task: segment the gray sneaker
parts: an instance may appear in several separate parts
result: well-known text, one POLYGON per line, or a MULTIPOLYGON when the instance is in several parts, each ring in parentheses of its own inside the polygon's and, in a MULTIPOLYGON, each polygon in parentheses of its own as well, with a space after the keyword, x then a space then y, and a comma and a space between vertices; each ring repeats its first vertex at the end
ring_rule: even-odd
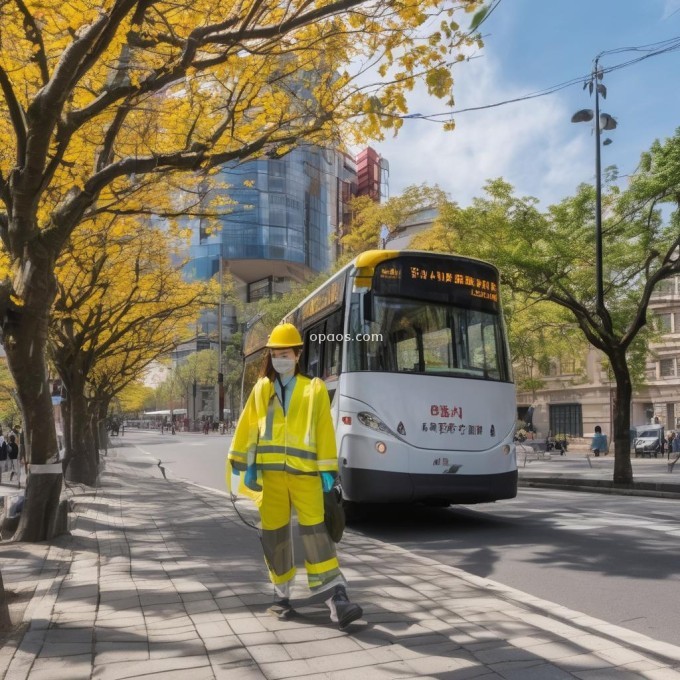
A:
POLYGON ((267 612, 271 615, 281 620, 286 620, 291 618, 295 615, 295 611, 291 605, 288 598, 281 598, 283 599, 278 599, 268 608, 267 612))
POLYGON ((329 603, 331 621, 337 623, 341 631, 351 623, 360 618, 363 614, 362 608, 357 604, 350 602, 344 586, 336 586, 334 594, 329 603))

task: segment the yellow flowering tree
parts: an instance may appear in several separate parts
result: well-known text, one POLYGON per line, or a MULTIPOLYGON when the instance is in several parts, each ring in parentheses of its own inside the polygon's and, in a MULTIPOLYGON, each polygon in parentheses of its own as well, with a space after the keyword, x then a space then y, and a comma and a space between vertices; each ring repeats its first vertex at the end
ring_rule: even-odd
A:
POLYGON ((420 76, 431 95, 451 99, 453 84, 452 66, 481 43, 475 29, 483 18, 478 0, 332 0, 276 2, 265 0, 78 0, 60 3, 37 0, 10 0, 0 4, 2 47, 0 56, 0 237, 7 261, 0 287, 0 313, 5 347, 23 411, 27 452, 32 468, 24 513, 34 518, 33 539, 45 539, 55 532, 55 510, 62 476, 46 465, 54 460, 57 448, 44 360, 50 308, 57 292, 55 265, 77 225, 103 206, 130 214, 155 211, 159 192, 148 193, 149 201, 140 201, 138 191, 159 178, 187 171, 209 173, 223 164, 264 155, 281 156, 301 140, 324 144, 354 138, 379 137, 384 129, 397 130, 407 109, 406 94, 420 76), (455 11, 473 12, 471 29, 459 27, 455 11))
POLYGON ((184 281, 180 265, 172 262, 177 242, 172 234, 130 217, 98 218, 81 224, 70 239, 57 265, 57 292, 50 323, 50 355, 67 391, 67 398, 63 404, 65 453, 63 467, 66 477, 72 481, 95 485, 98 469, 98 425, 104 422, 112 399, 128 385, 138 379, 153 360, 167 353, 190 334, 201 308, 214 295, 209 284, 184 281))

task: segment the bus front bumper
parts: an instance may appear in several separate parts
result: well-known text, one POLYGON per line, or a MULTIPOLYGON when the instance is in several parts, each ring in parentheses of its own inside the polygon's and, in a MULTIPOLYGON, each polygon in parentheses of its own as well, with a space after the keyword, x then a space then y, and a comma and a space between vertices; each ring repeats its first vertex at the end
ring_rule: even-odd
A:
POLYGON ((344 498, 349 501, 361 503, 399 503, 420 502, 438 504, 468 504, 489 502, 517 497, 518 470, 498 474, 482 475, 432 474, 415 474, 399 472, 380 471, 357 468, 342 467, 340 472, 344 498))

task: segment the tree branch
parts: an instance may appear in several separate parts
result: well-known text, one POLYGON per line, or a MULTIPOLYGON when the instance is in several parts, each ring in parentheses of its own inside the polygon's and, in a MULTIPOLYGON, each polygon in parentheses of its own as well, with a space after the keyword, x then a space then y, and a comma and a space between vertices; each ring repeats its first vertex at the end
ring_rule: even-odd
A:
POLYGON ((129 104, 120 106, 116 112, 113 120, 107 130, 104 139, 104 143, 101 151, 98 156, 95 168, 97 173, 110 163, 112 158, 113 148, 116 138, 122 127, 125 120, 132 109, 129 104))
POLYGON ((33 58, 36 62, 40 70, 43 85, 49 81, 49 73, 44 43, 42 38, 42 34, 34 18, 26 6, 23 0, 14 0, 17 6, 24 17, 24 28, 27 39, 37 47, 36 51, 33 58))
MULTIPOLYGON (((292 144, 299 140, 299 136, 294 134, 273 138, 274 131, 264 134, 258 139, 235 150, 221 153, 209 154, 204 150, 193 152, 182 151, 168 154, 135 158, 126 158, 109 165, 97 172, 85 183, 85 187, 81 191, 74 190, 71 197, 52 215, 52 224, 42 232, 42 238, 58 250, 89 207, 93 205, 102 189, 118 178, 134 174, 139 175, 155 172, 172 172, 178 170, 194 170, 200 167, 210 168, 221 165, 230 161, 253 157, 259 153, 269 144, 285 145, 292 144)), ((316 124, 321 126, 321 120, 316 124)))
MULTIPOLYGON (((649 302, 655 286, 661 280, 667 278, 673 274, 680 272, 680 260, 677 253, 680 243, 680 236, 669 247, 660 268, 649 277, 642 293, 638 306, 637 312, 634 319, 622 340, 621 344, 626 350, 634 339, 637 333, 646 323, 646 314, 649 302)), ((650 258, 656 257, 657 253, 648 257, 650 258)))
POLYGON ((77 39, 66 48, 49 81, 35 97, 27 112, 28 126, 31 130, 26 148, 25 173, 26 181, 32 194, 42 183, 42 175, 54 128, 62 113, 63 107, 71 93, 75 84, 82 78, 101 55, 112 39, 118 27, 134 5, 136 0, 118 0, 109 14, 104 14, 81 33, 77 39))
POLYGON ((27 127, 26 116, 24 111, 14 92, 11 81, 4 69, 0 65, 0 87, 2 91, 9 110, 10 117, 17 141, 16 148, 16 153, 17 165, 22 166, 25 158, 27 145, 27 127))
MULTIPOLYGON (((275 25, 264 28, 248 30, 239 30, 235 32, 222 32, 212 35, 206 34, 201 44, 237 44, 245 41, 278 38, 298 28, 315 23, 323 19, 331 17, 361 5, 366 0, 339 0, 332 4, 319 7, 305 13, 300 13, 288 20, 275 25)), ((202 31, 207 34, 207 30, 214 27, 207 27, 202 31)))

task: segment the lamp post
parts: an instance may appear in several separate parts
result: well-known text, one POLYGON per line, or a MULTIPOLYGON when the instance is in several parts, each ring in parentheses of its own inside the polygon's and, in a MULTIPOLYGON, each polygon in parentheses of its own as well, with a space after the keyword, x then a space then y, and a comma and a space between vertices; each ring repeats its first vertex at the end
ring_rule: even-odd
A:
POLYGON ((571 123, 588 122, 594 119, 595 145, 596 209, 595 213, 596 271, 596 309, 599 316, 604 319, 605 313, 603 279, 602 228, 602 192, 601 169, 601 145, 610 145, 612 140, 608 138, 601 142, 601 130, 614 130, 617 126, 617 121, 607 113, 600 113, 600 107, 599 96, 606 98, 606 87, 602 82, 604 73, 599 66, 600 54, 595 58, 590 80, 584 81, 584 89, 588 87, 591 95, 595 93, 595 110, 589 109, 581 109, 571 117, 571 123))
POLYGON ((222 308, 223 302, 223 269, 222 246, 220 243, 219 266, 219 295, 217 320, 218 324, 218 359, 217 363, 218 373, 218 411, 219 433, 224 432, 224 379, 222 354, 223 352, 223 312, 222 308))

